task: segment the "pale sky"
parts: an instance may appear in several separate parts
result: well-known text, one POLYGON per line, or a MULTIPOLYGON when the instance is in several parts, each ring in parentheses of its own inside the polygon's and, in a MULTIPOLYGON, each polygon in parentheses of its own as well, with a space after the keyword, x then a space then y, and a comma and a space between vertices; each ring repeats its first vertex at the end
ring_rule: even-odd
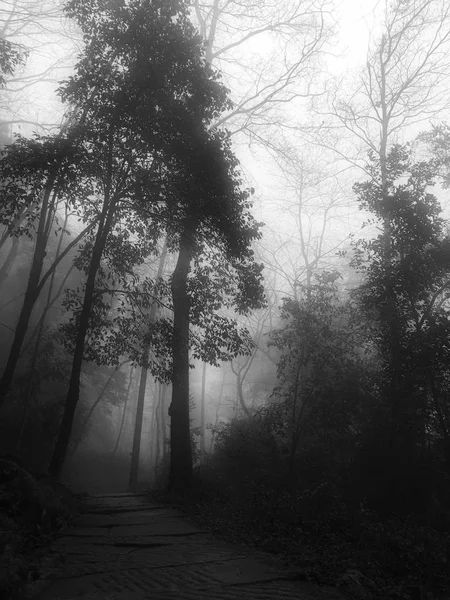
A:
MULTIPOLYGON (((42 40, 46 43, 29 56, 25 75, 38 71, 42 72, 59 62, 59 67, 42 83, 35 83, 21 94, 22 101, 17 101, 17 113, 23 115, 23 119, 27 121, 34 119, 41 123, 58 122, 61 115, 61 108, 55 98, 55 91, 57 87, 57 81, 67 76, 76 57, 76 50, 70 37, 58 36, 58 39, 51 40, 48 35, 42 40)), ((340 32, 338 44, 333 52, 339 56, 329 58, 330 71, 336 75, 357 67, 363 61, 366 54, 370 32, 373 27, 373 11, 375 6, 380 4, 380 0, 341 0, 336 17, 340 23, 340 32)), ((0 1, 0 13, 4 21, 9 3, 0 1)), ((26 134, 30 133, 30 128, 25 125, 20 128, 21 133, 26 134)), ((26 44, 26 38, 22 40, 26 44)), ((20 130, 15 126, 16 131, 20 130)))

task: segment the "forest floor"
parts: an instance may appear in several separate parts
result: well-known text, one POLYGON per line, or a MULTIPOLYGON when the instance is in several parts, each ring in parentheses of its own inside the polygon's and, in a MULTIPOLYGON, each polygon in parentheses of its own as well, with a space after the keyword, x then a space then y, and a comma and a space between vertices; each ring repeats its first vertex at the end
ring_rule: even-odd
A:
POLYGON ((343 597, 336 588, 320 588, 311 583, 297 580, 296 572, 287 569, 269 554, 249 551, 243 547, 220 541, 207 531, 189 521, 181 511, 149 500, 148 495, 110 494, 82 498, 80 514, 71 527, 59 533, 50 550, 62 557, 59 568, 42 581, 39 590, 33 597, 39 600, 99 599, 116 600, 167 600, 172 599, 247 600, 338 600, 343 597))

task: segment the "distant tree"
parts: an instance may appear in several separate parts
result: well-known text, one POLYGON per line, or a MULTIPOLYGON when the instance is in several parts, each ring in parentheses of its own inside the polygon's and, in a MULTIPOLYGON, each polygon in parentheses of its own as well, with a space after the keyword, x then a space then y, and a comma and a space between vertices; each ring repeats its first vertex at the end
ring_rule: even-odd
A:
POLYGON ((57 208, 75 197, 75 202, 70 207, 76 209, 76 205, 91 193, 77 183, 77 178, 83 157, 67 138, 56 136, 44 137, 36 136, 30 140, 20 137, 4 151, 0 160, 1 183, 0 192, 2 200, 0 211, 0 220, 14 236, 26 235, 36 240, 32 255, 31 266, 23 302, 6 365, 0 380, 0 408, 5 402, 17 365, 34 306, 46 283, 61 262, 95 224, 95 218, 58 254, 48 268, 44 270, 44 260, 46 256, 49 237, 54 229, 61 237, 65 233, 58 224, 57 215, 57 208), (68 197, 69 190, 73 195, 68 197))
POLYGON ((332 150, 344 159, 364 169, 366 152, 370 150, 379 156, 381 170, 385 172, 385 163, 390 146, 401 141, 401 137, 411 125, 438 117, 450 108, 447 91, 450 71, 449 51, 450 47, 450 7, 445 0, 413 0, 409 2, 397 0, 384 3, 382 30, 369 48, 365 64, 360 72, 338 81, 328 94, 328 108, 321 109, 318 102, 317 109, 323 122, 317 131, 319 142, 328 147, 327 136, 331 135, 330 139, 332 150))
POLYGON ((282 306, 280 326, 271 331, 270 343, 280 351, 280 358, 277 366, 278 384, 274 389, 272 401, 266 410, 271 413, 275 436, 279 439, 280 448, 289 456, 289 471, 293 482, 297 476, 296 468, 300 447, 306 453, 318 444, 329 459, 340 452, 342 444, 352 427, 357 424, 362 394, 362 379, 364 371, 358 355, 358 348, 362 340, 361 327, 356 318, 355 308, 351 303, 340 300, 338 293, 339 273, 325 271, 311 278, 308 286, 304 285, 299 288, 297 299, 285 298, 282 306))
POLYGON ((1 131, 10 142, 13 133, 18 131, 23 134, 33 131, 37 131, 43 134, 59 128, 62 112, 57 97, 52 103, 52 88, 56 89, 58 82, 72 65, 76 50, 78 34, 64 17, 63 4, 60 0, 3 0, 0 15, 0 29, 1 49, 11 47, 25 55, 28 60, 17 63, 14 74, 9 74, 7 84, 0 98, 0 111, 1 131))

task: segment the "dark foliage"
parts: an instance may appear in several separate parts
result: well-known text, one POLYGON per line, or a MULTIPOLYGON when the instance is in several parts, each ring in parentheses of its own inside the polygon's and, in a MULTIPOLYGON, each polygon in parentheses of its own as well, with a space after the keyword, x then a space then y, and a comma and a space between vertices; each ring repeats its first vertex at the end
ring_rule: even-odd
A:
POLYGON ((31 473, 13 456, 2 456, 0 460, 0 596, 6 600, 15 600, 27 598, 40 589, 40 577, 53 569, 56 564, 57 557, 51 558, 48 553, 48 546, 54 534, 69 523, 77 513, 77 502, 71 492, 60 483, 44 474, 31 473))
POLYGON ((368 168, 373 178, 354 187, 363 209, 370 211, 381 230, 379 237, 355 243, 353 265, 362 275, 362 284, 349 297, 338 288, 338 273, 322 273, 294 299, 285 299, 281 312, 281 325, 271 335, 271 342, 279 350, 278 381, 270 402, 249 419, 231 421, 218 427, 213 454, 199 466, 191 493, 184 498, 184 507, 219 535, 281 554, 299 570, 299 576, 325 584, 339 584, 349 595, 367 598, 443 596, 450 590, 448 563, 450 559, 450 483, 448 431, 449 340, 447 235, 437 199, 428 191, 439 171, 435 160, 415 163, 410 148, 395 146, 387 157, 387 179, 380 178, 381 165, 372 157, 368 168))

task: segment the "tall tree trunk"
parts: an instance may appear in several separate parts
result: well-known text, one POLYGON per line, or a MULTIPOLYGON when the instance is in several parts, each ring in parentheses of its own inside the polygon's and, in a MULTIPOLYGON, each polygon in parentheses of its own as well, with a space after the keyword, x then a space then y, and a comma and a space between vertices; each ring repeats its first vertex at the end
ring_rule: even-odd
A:
MULTIPOLYGON (((17 325, 7 364, 0 380, 0 410, 9 391, 13 376, 18 363, 33 309, 47 280, 54 272, 59 263, 96 223, 96 220, 90 224, 75 238, 53 262, 41 278, 43 263, 46 253, 46 247, 55 210, 56 190, 52 200, 47 203, 45 212, 47 216, 42 232, 40 231, 41 223, 40 219, 36 239, 36 243, 26 291, 23 304, 17 325)), ((41 208, 41 215, 44 213, 41 208)))
POLYGON ((216 417, 211 437, 209 449, 209 454, 212 454, 213 449, 214 445, 214 441, 219 420, 219 412, 222 400, 223 393, 225 382, 225 374, 222 367, 222 381, 216 411, 216 417))
POLYGON ((85 292, 77 333, 68 392, 66 399, 63 416, 53 456, 50 465, 50 473, 54 476, 59 478, 67 453, 76 408, 79 398, 80 379, 84 348, 85 342, 93 300, 95 288, 95 280, 100 264, 105 243, 105 239, 101 231, 101 236, 97 235, 93 250, 85 292))
POLYGON ((182 493, 189 486, 192 476, 192 454, 190 434, 189 403, 189 343, 190 301, 187 287, 187 283, 190 266, 194 251, 194 235, 195 227, 188 220, 180 237, 180 243, 178 259, 172 278, 171 286, 174 316, 173 325, 172 353, 173 361, 172 384, 172 399, 169 411, 171 419, 171 454, 169 484, 169 492, 182 493))
MULTIPOLYGON (((21 425, 17 441, 17 451, 19 451, 21 445, 26 423, 28 409, 32 394, 35 373, 38 355, 44 329, 45 321, 47 314, 52 303, 51 299, 53 290, 55 275, 56 271, 53 271, 50 280, 49 288, 47 294, 47 302, 39 322, 37 337, 30 366, 30 370, 29 379, 27 383, 27 388, 25 394, 25 400, 22 417, 21 425)), ((60 254, 62 245, 63 235, 59 237, 56 253, 57 258, 60 254)), ((68 221, 68 207, 66 206, 64 223, 61 231, 65 231, 68 221)))
POLYGON ((156 461, 156 456, 158 452, 158 447, 159 441, 158 437, 159 432, 158 419, 159 395, 157 392, 158 387, 155 381, 155 387, 154 391, 152 407, 150 424, 149 457, 149 463, 151 471, 153 474, 156 461))
POLYGON ((98 396, 92 405, 82 424, 80 428, 80 434, 78 438, 72 448, 71 455, 74 456, 78 447, 82 440, 84 432, 93 413, 95 409, 103 399, 108 388, 112 380, 120 368, 124 365, 130 361, 127 360, 118 365, 113 372, 112 372, 103 386, 98 396))
POLYGON ((114 460, 119 444, 126 417, 128 401, 129 400, 131 388, 133 380, 133 367, 131 367, 130 372, 129 379, 123 411, 119 430, 117 438, 116 443, 111 456, 111 460, 114 460))
POLYGON ((203 363, 202 376, 201 401, 200 427, 201 431, 200 442, 200 460, 203 461, 205 454, 205 397, 206 379, 206 375, 207 363, 205 362, 203 363))
POLYGON ((88 330, 90 316, 95 290, 95 281, 102 257, 107 237, 110 231, 116 208, 116 197, 112 195, 112 160, 113 136, 111 132, 109 143, 108 169, 102 210, 93 249, 87 278, 83 304, 78 325, 69 387, 59 432, 49 470, 52 475, 59 478, 66 458, 76 408, 79 399, 80 379, 86 334, 88 330))
MULTIPOLYGON (((394 289, 392 233, 392 226, 390 214, 386 211, 383 220, 384 250, 383 255, 385 273, 387 277, 386 298, 381 316, 387 337, 389 352, 390 381, 388 390, 390 405, 390 450, 394 457, 405 451, 401 432, 405 430, 405 415, 407 411, 408 396, 403 389, 399 367, 402 360, 401 333, 397 316, 396 293, 394 289)), ((380 100, 381 110, 380 153, 381 199, 384 207, 389 200, 388 179, 388 167, 387 160, 388 156, 389 128, 390 122, 386 64, 384 53, 386 47, 392 41, 384 34, 379 51, 380 75, 380 100)))
POLYGON ((162 396, 163 384, 160 383, 159 386, 158 399, 158 403, 156 409, 155 421, 155 425, 156 429, 155 434, 156 441, 155 452, 154 469, 156 468, 159 462, 161 454, 161 421, 164 417, 162 410, 162 396))
POLYGON ((48 239, 54 216, 55 203, 56 199, 56 191, 54 187, 56 175, 54 175, 49 178, 43 197, 40 213, 38 228, 36 234, 36 243, 26 290, 22 307, 16 327, 13 342, 10 351, 7 363, 0 381, 0 410, 3 405, 7 397, 20 355, 21 348, 26 335, 30 318, 35 304, 41 290, 40 285, 39 286, 48 239))
MULTIPOLYGON (((143 363, 141 370, 140 382, 138 394, 138 400, 136 414, 135 427, 133 441, 131 464, 130 470, 129 487, 131 491, 136 491, 138 486, 139 470, 140 451, 145 398, 145 394, 148 371, 148 365, 150 350, 149 346, 144 350, 143 363)), ((167 243, 164 242, 159 261, 156 282, 157 284, 162 276, 167 255, 167 243)), ((150 326, 154 323, 156 319, 158 308, 157 301, 152 303, 149 316, 150 326)))
POLYGON ((167 384, 161 384, 161 395, 160 418, 161 433, 162 449, 162 455, 163 461, 166 457, 167 453, 167 446, 166 439, 167 441, 166 421, 165 402, 167 390, 167 384))
POLYGON ((72 263, 61 282, 56 292, 51 301, 47 303, 42 314, 31 333, 28 337, 22 348, 22 353, 26 352, 29 346, 32 342, 36 334, 39 334, 41 326, 45 320, 47 315, 49 311, 56 301, 61 295, 63 291, 65 284, 71 273, 75 267, 75 263, 72 263))
MULTIPOLYGON (((148 370, 146 366, 142 366, 141 371, 135 422, 131 459, 129 483, 129 488, 131 492, 136 492, 138 485, 139 466, 140 456, 140 450, 142 430, 147 379, 148 370)), ((148 352, 146 352, 144 356, 145 363, 148 363, 148 352)))

